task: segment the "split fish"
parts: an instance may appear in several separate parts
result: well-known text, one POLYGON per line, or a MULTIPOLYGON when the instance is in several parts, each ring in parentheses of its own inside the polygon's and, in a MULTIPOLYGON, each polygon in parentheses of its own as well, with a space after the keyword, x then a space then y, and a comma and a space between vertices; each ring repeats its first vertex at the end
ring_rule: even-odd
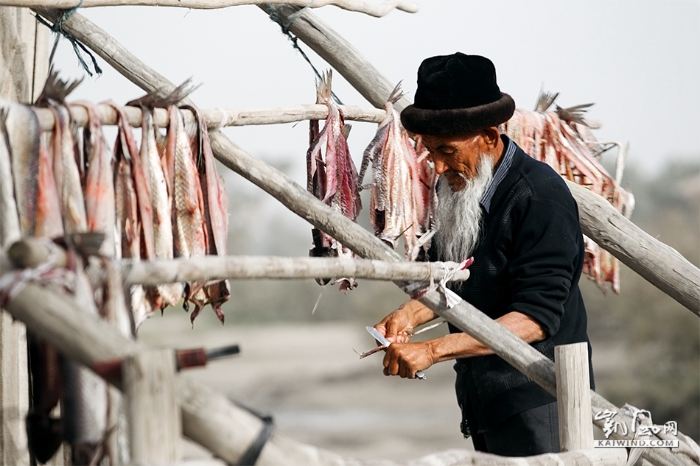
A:
MULTIPOLYGON (((142 168, 137 162, 138 155, 136 145, 131 128, 121 107, 112 102, 107 102, 116 109, 119 116, 117 138, 114 145, 114 152, 116 167, 114 171, 115 181, 116 221, 118 238, 116 242, 120 245, 121 253, 120 257, 135 260, 141 260, 143 254, 147 260, 153 257, 153 233, 150 199, 147 199, 149 205, 144 208, 140 205, 135 173, 138 170, 141 174, 141 182, 145 184, 142 168), (147 242, 148 235, 142 231, 150 226, 150 243, 147 242), (151 257, 147 256, 150 245, 151 257), (140 216, 145 210, 146 216, 140 216)), ((131 307, 136 328, 154 312, 148 300, 143 286, 134 284, 131 288, 131 307)))
POLYGON ((48 107, 54 115, 55 123, 49 152, 52 158, 54 175, 54 180, 59 198, 64 231, 69 234, 87 232, 87 219, 80 172, 70 120, 70 114, 65 103, 65 97, 77 87, 81 80, 67 82, 60 79, 56 71, 50 70, 45 86, 37 102, 38 106, 48 107))
MULTIPOLYGON (((228 212, 228 199, 225 189, 223 180, 217 172, 213 154, 210 143, 205 120, 197 108, 193 107, 188 107, 194 114, 198 124, 197 142, 198 148, 196 160, 198 167, 200 183, 202 190, 207 246, 207 254, 225 256, 227 252, 228 212)), ((228 279, 205 284, 203 291, 206 297, 203 305, 210 304, 223 325, 225 318, 221 307, 230 298, 230 287, 228 279)), ((194 321, 201 309, 201 304, 191 313, 191 321, 194 321)))
POLYGON ((113 164, 113 156, 109 150, 103 134, 100 119, 95 106, 89 102, 81 101, 75 103, 84 107, 88 113, 88 123, 84 130, 84 139, 85 147, 84 152, 87 156, 87 167, 84 190, 88 231, 105 233, 105 238, 100 249, 101 254, 108 257, 115 257, 116 251, 115 242, 116 207, 113 164))
POLYGON ((6 124, 7 112, 5 108, 0 108, 0 177, 3 181, 0 185, 0 247, 5 247, 17 240, 21 237, 20 224, 17 206, 15 199, 10 147, 6 124))
MULTIPOLYGON (((176 144, 174 162, 173 193, 173 212, 174 256, 186 258, 204 256, 207 251, 207 245, 206 228, 204 218, 204 201, 197 168, 192 150, 192 143, 188 134, 196 138, 197 128, 196 123, 186 128, 182 114, 174 105, 170 110, 170 118, 175 120, 177 124, 176 133, 176 144)), ((204 282, 198 281, 185 284, 185 293, 183 305, 187 311, 191 300, 199 309, 206 300, 203 288, 204 282)))
MULTIPOLYGON (((319 131, 318 121, 310 120, 310 146, 307 152, 307 190, 338 212, 355 221, 362 207, 357 181, 357 171, 349 152, 347 138, 350 127, 345 125, 342 111, 331 97, 332 72, 328 71, 317 83, 317 103, 326 105, 329 111, 324 127, 319 131)), ((316 257, 354 257, 353 252, 325 233, 313 228, 312 233, 314 248, 310 250, 310 255, 316 257)), ((356 285, 354 278, 341 278, 336 280, 340 290, 352 290, 356 285)))
MULTIPOLYGON (((370 219, 376 235, 394 249, 399 237, 403 235, 405 244, 406 256, 409 260, 416 260, 425 242, 424 227, 425 217, 429 210, 430 200, 426 179, 422 181, 416 151, 406 131, 401 124, 399 116, 393 105, 403 95, 398 84, 391 93, 385 106, 386 116, 379 126, 376 134, 364 153, 358 182, 360 186, 366 169, 371 161, 373 170, 373 181, 370 198, 370 219)), ((427 181, 432 184, 432 180, 427 181)))
POLYGON ((33 237, 36 225, 36 214, 38 198, 38 179, 41 131, 38 119, 32 107, 16 103, 11 103, 6 106, 7 112, 6 127, 11 158, 14 187, 22 235, 33 237))

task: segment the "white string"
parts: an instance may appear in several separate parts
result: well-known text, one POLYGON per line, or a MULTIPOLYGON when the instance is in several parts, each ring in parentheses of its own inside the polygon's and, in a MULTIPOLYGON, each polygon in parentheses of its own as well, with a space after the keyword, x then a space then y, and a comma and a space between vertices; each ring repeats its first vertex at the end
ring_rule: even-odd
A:
POLYGON ((46 245, 49 251, 46 261, 33 268, 10 271, 0 276, 0 307, 5 307, 29 284, 34 282, 41 283, 50 283, 59 285, 69 290, 73 290, 75 283, 75 274, 67 269, 59 269, 55 268, 55 261, 58 251, 58 247, 52 242, 47 240, 46 245))
POLYGON ((416 282, 410 283, 402 289, 414 299, 419 299, 431 291, 438 290, 445 296, 446 306, 449 309, 460 303, 462 299, 459 295, 447 287, 447 283, 451 280, 458 271, 466 269, 473 262, 472 258, 462 260, 459 264, 442 262, 436 263, 443 267, 444 271, 443 278, 436 284, 431 270, 429 282, 416 282))

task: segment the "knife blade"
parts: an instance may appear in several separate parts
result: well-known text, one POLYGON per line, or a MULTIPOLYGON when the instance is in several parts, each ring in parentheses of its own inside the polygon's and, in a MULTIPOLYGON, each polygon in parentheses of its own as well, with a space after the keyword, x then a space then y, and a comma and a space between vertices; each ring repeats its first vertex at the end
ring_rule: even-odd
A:
MULTIPOLYGON (((366 326, 367 332, 378 342, 384 347, 389 347, 392 343, 384 337, 377 329, 371 326, 366 326)), ((417 379, 425 381, 426 377, 423 371, 419 371, 415 374, 417 379)))

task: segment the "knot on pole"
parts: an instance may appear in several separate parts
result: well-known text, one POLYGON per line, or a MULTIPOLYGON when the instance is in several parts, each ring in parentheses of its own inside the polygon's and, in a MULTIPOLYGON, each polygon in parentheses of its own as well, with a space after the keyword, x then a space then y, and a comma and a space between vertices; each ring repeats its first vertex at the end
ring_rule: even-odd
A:
MULTIPOLYGON (((289 16, 285 20, 279 16, 276 9, 270 4, 265 5, 269 18, 281 27, 282 33, 286 35, 292 44, 292 47, 297 50, 312 69, 318 79, 321 80, 322 76, 306 54, 300 47, 298 43, 298 37, 294 36, 289 30, 293 22, 307 9, 311 7, 315 0, 311 0, 306 6, 300 9, 295 13, 289 16)), ((331 89, 331 95, 334 101, 339 105, 343 105, 342 102, 331 89)))
POLYGON ((51 52, 49 61, 53 63, 53 58, 57 47, 60 36, 64 37, 70 42, 77 57, 80 63, 89 76, 93 77, 93 74, 82 56, 80 50, 84 51, 91 59, 96 74, 102 74, 102 70, 99 66, 93 54, 77 39, 63 29, 63 25, 81 6, 84 0, 80 0, 78 4, 74 7, 64 11, 60 18, 51 24, 39 15, 34 15, 38 22, 49 28, 53 32, 57 34, 51 52))

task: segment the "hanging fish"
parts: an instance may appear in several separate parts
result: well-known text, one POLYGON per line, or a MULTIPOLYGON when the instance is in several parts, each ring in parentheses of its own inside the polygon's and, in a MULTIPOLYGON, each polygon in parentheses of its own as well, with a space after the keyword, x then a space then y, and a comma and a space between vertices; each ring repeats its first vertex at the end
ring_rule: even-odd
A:
MULTIPOLYGON (((350 155, 347 140, 350 126, 344 124, 344 117, 342 111, 331 98, 332 74, 330 70, 317 82, 317 103, 326 105, 329 111, 324 127, 320 132, 317 120, 310 120, 310 146, 307 152, 307 190, 335 210, 355 221, 362 207, 357 182, 357 171, 350 155)), ((325 233, 313 228, 312 233, 314 248, 309 251, 312 257, 342 257, 351 258, 355 255, 347 248, 325 233)), ((351 290, 357 286, 354 278, 338 278, 339 290, 351 290)))
POLYGON ((0 185, 0 247, 7 246, 21 237, 20 224, 17 206, 15 198, 9 139, 6 125, 7 113, 6 109, 0 107, 0 177, 3 181, 0 185))
POLYGON ((82 80, 68 82, 60 79, 57 72, 51 69, 44 88, 37 102, 37 106, 48 107, 54 115, 55 124, 49 151, 53 164, 54 178, 61 208, 64 231, 69 234, 87 232, 87 219, 80 172, 69 112, 65 102, 65 97, 76 88, 82 80))
MULTIPOLYGON (((205 120, 197 108, 193 107, 187 107, 193 112, 198 124, 197 142, 198 150, 196 157, 203 197, 204 217, 206 231, 207 249, 207 254, 225 256, 227 252, 228 214, 228 199, 225 189, 223 180, 218 174, 209 138, 205 120)), ((230 286, 228 280, 224 280, 205 284, 204 291, 207 300, 196 307, 191 316, 192 323, 203 305, 210 304, 223 325, 225 318, 221 307, 230 297, 230 286)))
MULTIPOLYGON (((134 260, 150 260, 154 258, 154 251, 152 209, 150 203, 150 194, 134 137, 123 108, 109 100, 105 103, 116 109, 118 116, 118 133, 114 146, 114 155, 116 166, 114 171, 115 181, 116 221, 118 240, 121 250, 121 257, 134 260)), ((146 291, 142 285, 131 286, 131 306, 136 328, 153 313, 153 308, 146 295, 146 291)))
POLYGON ((364 153, 358 184, 360 185, 370 161, 373 168, 373 180, 370 197, 370 219, 375 231, 375 235, 394 248, 399 237, 403 235, 405 244, 406 256, 409 260, 415 260, 429 238, 424 231, 425 217, 429 214, 430 198, 429 187, 434 183, 426 167, 420 169, 417 154, 408 134, 401 124, 398 113, 392 105, 403 96, 398 84, 391 93, 385 106, 386 116, 379 126, 376 134, 364 153))
MULTIPOLYGON (((174 256, 186 258, 204 256, 207 251, 207 235, 204 217, 204 201, 198 171, 192 150, 193 144, 191 139, 197 137, 197 123, 189 124, 185 127, 183 115, 176 107, 172 106, 169 111, 171 120, 177 122, 173 186, 173 212, 174 256)), ((195 311, 199 311, 206 301, 203 281, 187 282, 185 289, 183 307, 188 310, 190 300, 195 306, 195 311)))

